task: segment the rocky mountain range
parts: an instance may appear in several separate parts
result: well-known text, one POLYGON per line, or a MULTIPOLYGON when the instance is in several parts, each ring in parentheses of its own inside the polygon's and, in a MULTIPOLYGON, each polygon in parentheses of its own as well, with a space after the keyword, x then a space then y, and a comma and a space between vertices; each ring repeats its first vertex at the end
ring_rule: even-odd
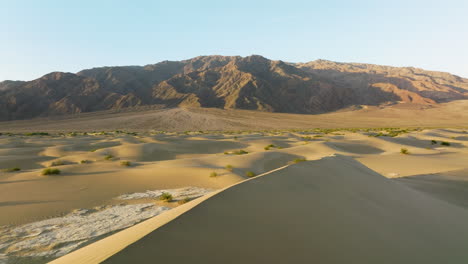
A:
POLYGON ((314 114, 334 111, 356 105, 383 105, 401 102, 428 105, 468 98, 468 80, 448 73, 428 71, 410 67, 394 67, 354 63, 341 63, 323 60, 318 60, 306 63, 291 63, 270 60, 257 55, 247 57, 231 56, 202 56, 182 61, 166 61, 144 66, 104 67, 84 70, 77 73, 54 72, 32 81, 8 81, 0 82, 0 120, 26 119, 42 116, 69 114, 152 105, 160 105, 164 107, 186 106, 195 107, 212 107, 228 109, 244 109, 277 112, 314 114))

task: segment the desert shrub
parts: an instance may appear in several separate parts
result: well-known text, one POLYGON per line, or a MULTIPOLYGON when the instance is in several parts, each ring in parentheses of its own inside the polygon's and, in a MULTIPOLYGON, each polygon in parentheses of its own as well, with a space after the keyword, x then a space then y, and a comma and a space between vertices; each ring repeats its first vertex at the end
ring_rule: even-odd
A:
POLYGON ((122 166, 128 167, 131 166, 131 162, 129 161, 121 161, 120 164, 122 166))
POLYGON ((226 151, 224 153, 225 155, 229 155, 230 153, 226 151))
POLYGON ((184 204, 192 200, 188 197, 185 198, 178 201, 178 204, 184 204))
POLYGON ((247 177, 254 177, 257 175, 255 173, 251 171, 247 171, 246 174, 247 177))
POLYGON ((448 142, 444 141, 440 143, 441 145, 445 146, 449 146, 452 145, 448 142))
POLYGON ((9 168, 2 170, 5 172, 14 172, 22 170, 18 167, 12 167, 14 168, 9 168))
POLYGON ((82 160, 81 159, 80 164, 88 164, 92 162, 89 160, 82 160))
POLYGON ((43 136, 48 135, 50 134, 46 132, 29 132, 31 133, 26 133, 23 135, 28 136, 34 136, 39 135, 43 136))
POLYGON ((248 154, 248 152, 244 150, 236 150, 238 151, 234 151, 233 154, 238 155, 248 154))
POLYGON ((276 145, 270 144, 268 145, 265 147, 264 146, 264 150, 269 150, 270 148, 274 148, 275 146, 276 145))
POLYGON ((50 166, 50 167, 59 166, 65 165, 65 162, 61 161, 63 160, 58 160, 53 162, 52 162, 50 166))
POLYGON ((169 202, 173 200, 173 196, 169 193, 165 192, 163 193, 159 196, 159 200, 167 202, 169 202))
POLYGON ((437 144, 437 141, 435 140, 431 140, 431 144, 433 145, 437 144))
POLYGON ((401 148, 400 153, 402 154, 406 154, 404 155, 408 154, 409 154, 409 153, 408 149, 404 148, 401 148))
POLYGON ((225 166, 226 170, 227 170, 232 172, 233 170, 233 166, 231 165, 227 165, 225 166))
POLYGON ((57 175, 61 173, 62 172, 58 169, 52 168, 48 168, 43 170, 42 170, 41 174, 44 175, 57 175))
POLYGON ((110 160, 114 158, 114 156, 109 154, 110 155, 107 155, 103 158, 106 160, 110 160))
POLYGON ((211 172, 210 175, 210 177, 216 177, 219 175, 215 172, 211 172))
POLYGON ((306 159, 304 158, 296 158, 298 159, 295 159, 289 163, 294 164, 295 164, 306 161, 306 159))
POLYGON ((94 152, 98 150, 99 149, 91 149, 90 152, 94 152))

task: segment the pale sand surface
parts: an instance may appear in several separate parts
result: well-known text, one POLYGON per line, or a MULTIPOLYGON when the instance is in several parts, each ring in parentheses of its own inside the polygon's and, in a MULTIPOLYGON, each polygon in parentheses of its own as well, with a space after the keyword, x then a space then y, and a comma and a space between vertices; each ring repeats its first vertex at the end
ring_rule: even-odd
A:
POLYGON ((160 130, 164 131, 229 130, 258 130, 310 128, 379 127, 468 127, 468 100, 459 100, 430 106, 404 103, 387 106, 364 106, 359 110, 342 111, 324 114, 311 115, 276 113, 242 110, 225 110, 214 108, 178 108, 149 110, 145 107, 141 108, 78 114, 70 116, 61 116, 20 121, 0 122, 0 132, 17 131, 105 131, 123 129, 134 131, 160 130))
MULTIPOLYGON (((191 187, 198 188, 192 198, 238 183, 248 178, 246 172, 251 171, 258 175, 283 167, 295 159, 319 160, 336 153, 354 159, 336 158, 298 164, 271 174, 284 176, 272 185, 283 190, 277 193, 270 193, 266 190, 236 192, 241 200, 250 199, 242 208, 235 199, 227 198, 225 210, 233 210, 230 214, 249 215, 254 226, 268 221, 259 214, 250 214, 256 209, 259 213, 268 208, 265 217, 273 217, 274 209, 279 219, 272 222, 269 228, 282 229, 278 221, 291 222, 310 213, 332 223, 344 217, 351 217, 353 229, 372 225, 371 221, 382 221, 380 213, 389 218, 382 229, 390 228, 393 217, 403 217, 411 209, 397 210, 400 195, 425 208, 433 205, 436 213, 440 203, 448 205, 438 228, 456 227, 452 211, 467 222, 464 212, 468 203, 465 183, 468 167, 468 134, 465 129, 428 129, 403 132, 394 137, 382 136, 372 137, 380 131, 299 131, 215 133, 153 133, 149 132, 134 134, 121 133, 35 136, 15 135, 0 135, 0 169, 22 167, 20 172, 0 172, 0 226, 8 225, 0 230, 0 262, 14 259, 15 263, 43 263, 112 233, 177 206, 177 201, 184 197, 172 191, 176 198, 170 203, 157 201, 162 191, 191 187), (354 208, 366 219, 364 210, 369 210, 369 220, 354 218, 352 211, 357 202, 351 199, 352 204, 337 204, 343 197, 338 195, 334 204, 328 209, 339 208, 345 215, 333 214, 325 209, 334 199, 335 191, 331 183, 326 192, 315 193, 315 185, 321 186, 321 178, 329 175, 322 162, 335 164, 330 170, 339 170, 331 178, 339 190, 349 184, 351 192, 362 193, 361 202, 365 204, 375 204, 375 208, 354 208), (63 238, 75 223, 96 228, 84 228, 75 240, 46 246, 47 242, 33 244, 34 239, 42 239, 47 232, 38 231, 54 226, 53 222, 73 219, 77 215, 83 216, 75 222, 54 228, 53 233, 63 238), (63 172, 56 176, 41 176, 40 171, 55 161, 62 161, 66 165, 56 166, 63 172), (318 205, 311 204, 314 212, 301 212, 299 208, 308 208, 310 201, 318 201, 318 205), (20 240, 25 247, 20 250, 10 244, 20 240), (131 161, 131 167, 120 166, 120 161, 131 161), (239 149, 247 151, 244 155, 230 154, 239 149), (400 154, 400 148, 408 148, 410 155, 400 154), (391 196, 386 190, 386 183, 396 194, 391 196), (380 180, 364 183, 366 179, 375 177, 380 180), (351 176, 344 186, 341 177, 351 176), (363 195, 370 190, 377 190, 371 196, 363 195), (450 146, 441 146, 442 141, 450 142, 450 146), (105 160, 105 155, 113 155, 112 160, 105 160), (98 221, 104 225, 84 224, 98 221), (80 160, 89 160, 91 163, 80 164, 80 160), (305 183, 302 191, 296 184, 305 183), (115 221, 105 220, 111 214, 115 221), (211 172, 217 172, 217 177, 210 177, 211 172), (226 169, 225 165, 232 165, 232 171, 226 169), (267 150, 263 149, 270 144, 275 145, 267 150), (136 199, 118 199, 131 196, 136 199), (438 144, 431 144, 431 140, 436 140, 438 144), (296 198, 296 192, 304 194, 296 198), (375 195, 382 192, 382 198, 375 195), (306 193, 310 186, 310 196, 306 193)), ((417 253, 429 249, 420 244, 422 233, 416 230, 412 233, 397 218, 395 236, 386 231, 367 230, 363 242, 374 241, 392 247, 400 235, 397 231, 402 228, 409 234, 402 234, 401 243, 417 253)), ((331 246, 331 236, 337 240, 334 247, 347 252, 348 240, 340 241, 339 237, 357 237, 354 231, 333 226, 337 232, 330 234, 312 228, 304 233, 318 232, 331 246)), ((164 213, 151 219, 155 224, 140 228, 143 235, 162 225, 158 218, 169 213, 164 213)), ((121 249, 139 238, 127 240, 121 234, 117 247, 121 249)), ((440 234, 445 244, 452 245, 447 239, 455 232, 448 230, 446 235, 440 234)), ((199 206, 210 205, 213 199, 223 199, 224 191, 199 206)), ((421 228, 437 228, 427 219, 431 223, 420 222, 421 228)), ((415 216, 408 216, 408 226, 413 228, 415 216)), ((212 223, 212 216, 207 213, 204 218, 207 223, 212 223)), ((284 241, 283 249, 272 248, 280 251, 293 246, 284 241)), ((424 218, 439 216, 423 211, 424 218)), ((235 225, 220 218, 220 225, 235 225)), ((269 174, 260 180, 268 185, 269 174)), ((292 238, 301 241, 306 238, 296 237, 293 229, 292 238)), ((325 262, 330 256, 320 254, 325 262)), ((172 246, 180 252, 178 242, 172 246)), ((92 250, 83 254, 94 255, 92 250)), ((232 226, 243 230, 244 226, 232 226)), ((377 251, 376 256, 385 253, 377 251)), ((346 253, 348 257, 358 256, 346 253)), ((454 236, 454 242, 460 237, 454 236)))

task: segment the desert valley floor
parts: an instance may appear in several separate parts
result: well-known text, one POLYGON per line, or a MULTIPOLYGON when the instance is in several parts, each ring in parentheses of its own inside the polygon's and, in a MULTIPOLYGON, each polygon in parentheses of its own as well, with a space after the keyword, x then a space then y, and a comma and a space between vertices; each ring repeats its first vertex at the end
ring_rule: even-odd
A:
MULTIPOLYGON (((468 238, 468 132, 463 129, 399 129, 323 129, 246 132, 126 132, 122 131, 87 133, 3 133, 0 138, 0 263, 44 263, 80 248, 61 263, 80 263, 80 254, 93 255, 92 243, 104 237, 112 239, 116 232, 153 217, 164 216, 170 208, 189 206, 206 196, 215 195, 109 259, 109 263, 128 263, 129 258, 158 256, 161 261, 187 262, 189 257, 208 254, 207 263, 214 263, 243 249, 253 262, 272 261, 280 262, 302 250, 310 252, 295 261, 314 258, 336 264, 346 259, 364 259, 370 263, 389 254, 384 248, 394 250, 392 261, 410 260, 440 263, 441 258, 467 259, 466 246, 468 238), (220 254, 209 254, 203 250, 216 251, 220 244, 212 243, 229 235, 236 245, 220 254), (277 248, 283 241, 292 254, 273 253, 255 254, 277 248), (260 233, 263 241, 243 241, 244 234, 260 233), (278 229, 279 223, 284 223, 284 230, 271 237, 264 234, 278 229), (155 244, 154 249, 142 254, 144 243, 155 244), (61 174, 41 175, 46 169, 58 169, 61 174), (339 256, 326 249, 332 245, 344 253, 339 256), (314 242, 311 251, 296 246, 314 242), (372 248, 374 254, 358 251, 364 246, 372 248), (262 223, 261 228, 249 226, 248 222, 262 223), (174 254, 179 250, 188 250, 189 254, 174 254), (216 191, 243 182, 219 193, 216 191), (375 247, 376 240, 382 242, 381 246, 375 247), (74 255, 78 260, 66 260, 74 255), (206 239, 193 240, 201 235, 206 239), (187 239, 181 239, 182 231, 187 239)), ((133 241, 120 238, 117 243, 122 249, 133 241)), ((232 264, 246 260, 233 258, 232 264)))

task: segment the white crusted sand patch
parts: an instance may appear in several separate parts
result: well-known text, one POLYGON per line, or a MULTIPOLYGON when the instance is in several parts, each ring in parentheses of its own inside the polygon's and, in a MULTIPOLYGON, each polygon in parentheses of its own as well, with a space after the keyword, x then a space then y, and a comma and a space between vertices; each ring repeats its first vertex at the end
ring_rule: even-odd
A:
POLYGON ((139 193, 125 194, 118 197, 116 199, 123 200, 149 199, 156 199, 160 197, 164 193, 170 193, 175 200, 179 199, 188 198, 192 199, 200 197, 209 193, 213 191, 213 190, 196 187, 185 187, 183 188, 173 189, 161 190, 157 190, 151 191, 149 190, 143 193, 139 193))
POLYGON ((67 254, 89 240, 133 225, 141 221, 157 215, 171 208, 157 206, 150 203, 146 204, 120 205, 108 207, 100 211, 86 210, 77 210, 63 217, 59 217, 32 223, 13 228, 4 227, 0 232, 0 252, 9 256, 37 257, 42 256, 58 257, 67 254))
MULTIPOLYGON (((0 227, 0 264, 4 264, 11 260, 26 257, 41 258, 54 258, 65 255, 89 242, 93 239, 99 238, 107 234, 129 227, 149 218, 153 217, 172 208, 145 202, 136 204, 103 206, 92 209, 78 209, 64 216, 31 223, 16 227, 0 227)), ((147 191, 143 193, 134 193, 122 195, 116 198, 120 200, 158 199, 161 194, 166 193, 170 193, 175 201, 184 198, 194 199, 211 192, 213 190, 195 187, 185 187, 185 188, 161 190, 147 191)))

